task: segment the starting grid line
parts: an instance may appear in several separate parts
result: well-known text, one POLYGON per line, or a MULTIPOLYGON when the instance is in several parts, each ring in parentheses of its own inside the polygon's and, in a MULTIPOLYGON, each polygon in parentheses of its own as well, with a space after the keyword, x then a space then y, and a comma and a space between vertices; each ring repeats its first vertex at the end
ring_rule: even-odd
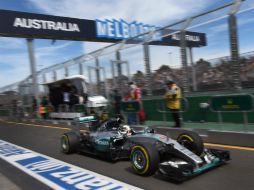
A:
POLYGON ((142 190, 139 188, 114 179, 110 178, 88 170, 72 165, 56 159, 50 157, 16 145, 2 140, 0 140, 0 158, 4 160, 19 169, 50 187, 56 190, 142 190))

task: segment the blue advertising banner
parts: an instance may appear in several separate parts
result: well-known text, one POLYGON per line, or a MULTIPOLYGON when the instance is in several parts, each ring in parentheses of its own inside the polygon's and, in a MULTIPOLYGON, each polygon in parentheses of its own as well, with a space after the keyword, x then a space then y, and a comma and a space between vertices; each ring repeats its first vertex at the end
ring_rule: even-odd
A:
MULTIPOLYGON (((90 20, 55 16, 39 14, 21 12, 5 10, 0 10, 0 35, 3 36, 13 37, 34 38, 51 39, 74 40, 83 41, 106 42, 115 43, 144 33, 153 31, 160 28, 159 26, 150 25, 142 23, 136 21, 132 22, 127 22, 123 20, 90 20)), ((151 45, 179 46, 180 42, 180 34, 176 33, 169 35, 167 34, 174 32, 170 30, 162 30, 164 31, 155 32, 149 43, 151 45)), ((192 47, 206 46, 206 38, 204 33, 191 32, 187 31, 186 36, 187 46, 192 47)), ((144 40, 144 36, 140 38, 128 41, 128 43, 139 43, 144 40)))
POLYGON ((64 162, 38 153, 5 141, 0 140, 0 158, 4 160, 14 166, 53 189, 58 190, 122 190, 141 190, 140 188, 127 184, 99 174, 64 162))

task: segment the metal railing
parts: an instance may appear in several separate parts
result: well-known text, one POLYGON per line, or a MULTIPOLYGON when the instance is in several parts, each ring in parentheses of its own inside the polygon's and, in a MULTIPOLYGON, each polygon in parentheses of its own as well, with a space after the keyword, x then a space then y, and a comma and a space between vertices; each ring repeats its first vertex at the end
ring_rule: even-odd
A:
MULTIPOLYGON (((189 92, 188 76, 187 67, 188 59, 186 50, 188 47, 188 38, 185 34, 186 30, 194 30, 205 25, 212 24, 223 19, 227 18, 229 19, 227 24, 230 28, 230 33, 232 33, 232 39, 230 39, 230 43, 233 44, 231 51, 237 53, 237 46, 236 41, 233 41, 237 38, 232 31, 236 29, 233 25, 236 23, 229 21, 231 20, 236 20, 235 15, 238 14, 244 13, 247 11, 252 11, 254 7, 249 7, 242 10, 238 10, 243 1, 241 0, 236 0, 231 2, 224 5, 196 15, 190 17, 159 28, 136 36, 122 41, 118 43, 110 45, 87 54, 84 54, 59 64, 56 64, 47 68, 41 70, 37 72, 37 75, 43 75, 49 73, 53 73, 58 70, 63 68, 67 71, 70 66, 78 64, 78 65, 92 61, 96 61, 97 66, 99 66, 98 58, 114 53, 118 54, 124 50, 129 49, 135 47, 139 45, 143 45, 144 49, 144 61, 146 78, 147 83, 151 83, 150 74, 150 55, 148 47, 149 43, 153 41, 154 37, 159 35, 163 38, 172 36, 180 33, 179 43, 180 47, 180 53, 182 70, 183 74, 181 82, 185 92, 189 92), (218 16, 212 17, 207 19, 206 16, 216 12, 223 12, 224 15, 218 14, 218 16), (134 40, 136 44, 132 44, 134 40)), ((15 86, 10 85, 2 88, 0 90, 1 91, 10 89, 15 86)), ((30 76, 21 82, 15 84, 16 86, 20 83, 29 81, 31 77, 30 76)), ((146 84, 150 95, 150 91, 151 84, 146 84)), ((80 70, 78 73, 83 74, 83 68, 79 66, 80 70)), ((234 60, 238 58, 238 54, 234 54, 234 60)), ((117 56, 117 61, 121 61, 121 56, 117 56)), ((97 73, 97 78, 100 78, 100 73, 97 73)), ((238 76, 235 74, 234 78, 238 76)))

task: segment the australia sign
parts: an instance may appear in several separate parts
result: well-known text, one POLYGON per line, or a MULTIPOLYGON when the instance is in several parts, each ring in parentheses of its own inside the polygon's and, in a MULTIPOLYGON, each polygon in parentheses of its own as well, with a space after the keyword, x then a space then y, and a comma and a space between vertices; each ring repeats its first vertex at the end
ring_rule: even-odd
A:
MULTIPOLYGON (((0 35, 3 36, 13 37, 34 38, 50 39, 71 40, 85 41, 104 42, 116 43, 117 42, 128 39, 128 43, 139 43, 145 40, 149 37, 149 45, 179 46, 180 42, 180 36, 178 32, 172 30, 154 31, 160 28, 159 26, 151 25, 135 21, 129 22, 122 20, 91 20, 72 18, 47 15, 4 10, 0 10, 0 35), (152 35, 140 35, 148 32, 154 33, 152 35), (139 36, 138 38, 134 38, 135 36, 139 36)), ((206 46, 206 38, 204 33, 200 33, 187 31, 186 36, 187 46, 192 47, 206 46)))
POLYGON ((80 32, 78 24, 74 23, 58 22, 43 20, 33 19, 29 19, 16 17, 14 21, 13 26, 19 28, 30 28, 35 29, 52 30, 56 30, 76 32, 80 32))

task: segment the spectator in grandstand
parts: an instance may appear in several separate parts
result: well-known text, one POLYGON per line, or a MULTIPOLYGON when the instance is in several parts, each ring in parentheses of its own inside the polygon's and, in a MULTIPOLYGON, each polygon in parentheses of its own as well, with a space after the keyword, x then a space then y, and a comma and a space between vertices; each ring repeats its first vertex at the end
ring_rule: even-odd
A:
POLYGON ((181 127, 181 123, 180 114, 179 112, 181 107, 181 89, 171 80, 167 80, 166 83, 167 87, 167 91, 165 95, 165 97, 167 104, 166 103, 167 108, 171 111, 173 119, 175 123, 176 124, 172 127, 176 127, 180 128, 181 127))

